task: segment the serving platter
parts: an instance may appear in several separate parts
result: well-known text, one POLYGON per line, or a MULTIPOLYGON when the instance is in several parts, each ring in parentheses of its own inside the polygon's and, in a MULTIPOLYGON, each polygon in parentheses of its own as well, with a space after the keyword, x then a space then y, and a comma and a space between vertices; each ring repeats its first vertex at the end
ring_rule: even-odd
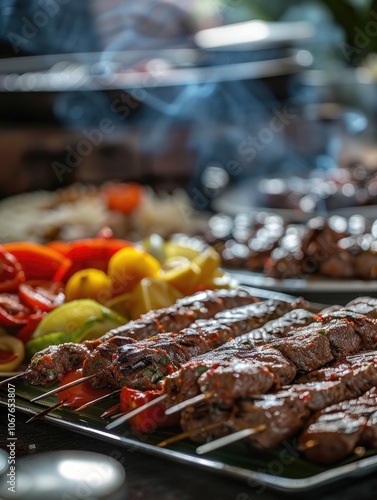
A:
MULTIPOLYGON (((349 477, 360 477, 377 470, 377 450, 367 452, 362 459, 351 458, 332 467, 322 467, 303 460, 295 450, 293 441, 286 442, 276 450, 268 453, 255 450, 249 450, 241 443, 235 444, 209 454, 205 457, 195 454, 196 444, 188 440, 172 444, 167 448, 158 448, 157 443, 179 433, 179 428, 160 429, 150 434, 136 434, 125 424, 111 432, 104 428, 109 421, 101 419, 100 414, 110 405, 103 404, 78 413, 67 408, 57 410, 44 418, 55 425, 94 438, 125 447, 126 449, 144 452, 165 459, 176 461, 241 480, 257 489, 263 485, 278 491, 291 492, 308 491, 349 477)), ((45 389, 37 387, 31 387, 22 381, 16 383, 16 408, 30 415, 34 415, 57 402, 53 397, 47 398, 38 404, 30 403, 30 399, 42 393, 45 389)), ((3 388, 0 393, 0 405, 6 406, 5 392, 3 388)))
MULTIPOLYGON (((158 429, 149 434, 135 433, 127 423, 110 431, 105 428, 111 420, 101 418, 101 414, 114 403, 105 401, 79 412, 63 407, 43 417, 48 421, 57 426, 97 439, 125 447, 125 449, 143 452, 162 458, 179 462, 240 480, 257 490, 261 487, 268 487, 274 490, 286 492, 296 492, 307 491, 352 477, 361 477, 377 470, 377 450, 370 450, 361 458, 355 455, 333 466, 322 466, 311 463, 303 459, 296 450, 294 440, 286 440, 275 452, 266 452, 245 447, 242 443, 235 443, 222 449, 214 451, 205 456, 196 455, 197 444, 187 439, 171 444, 165 449, 156 445, 161 442, 181 432, 178 426, 164 429, 158 429)), ((30 415, 34 415, 56 404, 56 396, 51 396, 32 404, 30 400, 52 389, 30 385, 20 380, 14 383, 16 390, 15 408, 30 415)), ((272 291, 248 288, 248 290, 261 298, 278 298, 291 301, 293 297, 278 291, 272 291)), ((7 407, 7 389, 3 386, 0 390, 0 405, 7 407)), ((320 304, 310 304, 313 310, 320 310, 320 304)))

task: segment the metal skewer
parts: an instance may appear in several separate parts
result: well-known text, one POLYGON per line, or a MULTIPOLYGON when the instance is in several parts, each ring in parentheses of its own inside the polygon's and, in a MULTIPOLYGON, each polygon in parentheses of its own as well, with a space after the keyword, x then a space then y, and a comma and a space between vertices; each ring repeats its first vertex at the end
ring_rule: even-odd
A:
MULTIPOLYGON (((0 387, 1 387, 14 380, 16 380, 23 377, 29 373, 29 371, 27 371, 18 373, 17 374, 7 378, 7 379, 1 381, 0 383, 0 387)), ((5 374, 0 374, 2 376, 7 375, 5 374)))
POLYGON ((26 423, 29 423, 35 420, 43 417, 61 407, 66 403, 67 399, 66 399, 62 401, 48 408, 47 408, 39 413, 36 414, 26 421, 26 423))
POLYGON ((91 406, 109 398, 121 392, 121 389, 118 389, 108 394, 102 396, 91 401, 86 403, 79 407, 74 410, 76 412, 83 410, 91 406))
POLYGON ((165 410, 165 415, 170 415, 179 412, 184 409, 204 401, 210 398, 213 395, 210 393, 203 393, 205 394, 200 394, 196 396, 177 404, 165 410))
POLYGON ((196 453, 200 455, 205 454, 220 448, 236 442, 255 434, 263 431, 268 427, 263 424, 254 428, 246 429, 241 430, 232 434, 225 436, 213 441, 200 446, 196 449, 196 453))
POLYGON ((118 426, 132 418, 147 409, 154 406, 164 400, 167 396, 167 394, 163 394, 158 397, 157 398, 150 401, 142 406, 137 408, 134 410, 123 415, 106 426, 106 429, 110 430, 118 426))
POLYGON ((179 441, 191 436, 216 428, 226 424, 228 420, 224 419, 224 420, 219 421, 199 428, 184 432, 167 439, 157 444, 158 447, 164 447, 168 445, 169 444, 179 441))
POLYGON ((97 374, 91 374, 93 375, 86 376, 68 383, 64 385, 42 394, 30 400, 30 402, 35 402, 45 398, 63 391, 68 388, 73 387, 89 380, 99 375, 97 374))

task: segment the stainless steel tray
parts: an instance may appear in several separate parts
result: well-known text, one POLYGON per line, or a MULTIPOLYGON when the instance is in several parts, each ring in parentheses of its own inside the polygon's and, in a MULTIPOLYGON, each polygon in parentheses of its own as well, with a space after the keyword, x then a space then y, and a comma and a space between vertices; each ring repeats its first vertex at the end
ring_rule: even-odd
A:
MULTIPOLYGON (((126 425, 113 432, 105 430, 106 421, 102 421, 96 413, 100 413, 98 409, 79 414, 69 410, 65 409, 56 411, 52 414, 45 417, 51 423, 75 432, 122 446, 130 450, 135 450, 203 469, 241 480, 252 486, 265 486, 278 491, 291 492, 308 491, 349 477, 361 477, 377 470, 377 452, 371 452, 362 459, 346 461, 334 467, 321 467, 307 462, 290 451, 294 449, 292 444, 288 442, 273 453, 262 453, 256 450, 252 451, 240 444, 230 446, 223 450, 211 453, 207 459, 195 454, 196 444, 186 440, 176 444, 167 449, 156 447, 157 443, 179 431, 179 429, 159 430, 150 435, 135 436, 126 425)), ((38 413, 45 407, 54 404, 55 400, 46 401, 42 406, 31 404, 25 396, 31 397, 41 392, 34 387, 31 395, 30 388, 21 382, 17 384, 17 394, 16 409, 32 415, 38 413)), ((5 407, 7 403, 0 397, 0 404, 5 407)))
POLYGON ((356 297, 361 295, 377 297, 377 280, 354 280, 328 279, 320 277, 281 279, 277 279, 266 277, 263 273, 259 273, 246 270, 230 269, 226 271, 242 285, 254 287, 257 289, 261 288, 266 292, 275 293, 280 293, 284 296, 295 295, 301 295, 308 300, 325 304, 344 304, 356 297))

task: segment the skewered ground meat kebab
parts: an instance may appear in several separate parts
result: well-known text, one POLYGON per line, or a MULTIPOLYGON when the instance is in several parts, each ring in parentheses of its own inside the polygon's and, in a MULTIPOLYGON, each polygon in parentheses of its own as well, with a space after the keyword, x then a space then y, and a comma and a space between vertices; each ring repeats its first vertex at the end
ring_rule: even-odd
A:
POLYGON ((279 317, 286 312, 299 307, 306 306, 306 302, 301 299, 297 299, 290 304, 286 302, 274 300, 259 302, 238 308, 220 312, 213 319, 205 320, 199 320, 188 328, 181 330, 178 334, 174 333, 160 334, 140 342, 135 342, 131 339, 127 338, 114 337, 107 342, 102 344, 88 356, 83 365, 84 375, 99 374, 92 382, 95 387, 100 387, 105 385, 128 386, 143 390, 156 388, 160 379, 177 370, 182 363, 198 355, 220 346, 231 338, 239 336, 265 323, 273 318, 279 317))
POLYGON ((300 437, 299 444, 306 458, 310 461, 323 464, 329 464, 343 459, 352 454, 358 446, 369 448, 377 448, 377 390, 374 388, 358 398, 332 405, 317 413, 311 418, 306 428, 300 437))
POLYGON ((96 346, 114 336, 130 337, 136 340, 141 340, 149 338, 160 333, 173 332, 177 332, 189 326, 199 319, 207 319, 212 318, 218 313, 222 311, 251 304, 261 300, 243 290, 231 290, 221 289, 219 290, 206 290, 178 300, 170 307, 151 311, 143 315, 139 318, 126 324, 112 330, 97 340, 84 342, 86 346, 91 349, 96 346))
POLYGON ((231 339, 243 335, 273 319, 278 318, 290 310, 306 306, 306 302, 299 298, 291 303, 275 300, 269 300, 218 313, 213 320, 199 320, 188 328, 182 330, 177 334, 161 334, 137 343, 129 343, 126 338, 121 340, 120 348, 117 337, 100 346, 98 350, 87 358, 82 366, 84 375, 98 374, 100 368, 105 369, 93 380, 93 385, 97 387, 105 385, 125 386, 140 390, 157 389, 161 387, 161 381, 168 375, 178 370, 182 364, 199 355, 210 351, 222 345, 231 339))
POLYGON ((200 319, 207 319, 213 317, 220 311, 258 302, 257 298, 242 290, 227 290, 208 290, 180 299, 170 307, 151 311, 143 315, 138 319, 110 331, 100 338, 80 344, 68 343, 50 346, 34 355, 30 363, 26 378, 29 383, 34 384, 49 385, 61 379, 65 373, 82 365, 89 352, 108 340, 115 336, 132 338, 136 340, 141 340, 168 331, 178 331, 200 319))
MULTIPOLYGON (((310 375, 312 381, 304 384, 296 384, 286 387, 274 394, 265 395, 259 399, 251 398, 244 398, 236 400, 229 406, 222 404, 213 405, 213 401, 208 401, 197 408, 186 408, 181 415, 181 426, 184 431, 199 429, 209 424, 225 420, 227 423, 210 431, 198 433, 192 437, 194 441, 205 442, 209 437, 217 438, 235 431, 263 426, 263 430, 246 438, 246 442, 258 448, 271 450, 290 437, 294 436, 306 423, 313 411, 317 411, 339 402, 352 399, 363 394, 377 384, 377 351, 372 351, 354 356, 350 356, 326 368, 325 378, 322 370, 313 371, 310 375)), ((304 439, 306 443, 310 439, 316 439, 306 431, 304 439)), ((324 440, 323 447, 327 445, 324 440)))
POLYGON ((305 327, 290 331, 286 337, 259 347, 248 349, 237 347, 237 338, 231 343, 235 346, 229 350, 228 345, 198 357, 181 366, 180 371, 167 378, 165 388, 169 398, 164 402, 167 407, 191 398, 201 393, 211 394, 213 399, 221 401, 263 393, 272 388, 277 389, 284 385, 292 382, 298 373, 316 370, 337 358, 363 350, 377 348, 377 325, 375 320, 344 310, 342 315, 340 310, 335 312, 336 317, 332 320, 332 313, 321 318, 321 323, 317 322, 305 327))

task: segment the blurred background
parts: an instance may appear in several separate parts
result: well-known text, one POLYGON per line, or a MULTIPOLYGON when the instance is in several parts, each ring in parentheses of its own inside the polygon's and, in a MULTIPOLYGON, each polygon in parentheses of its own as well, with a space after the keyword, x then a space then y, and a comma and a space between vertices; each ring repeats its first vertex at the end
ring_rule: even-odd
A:
POLYGON ((157 191, 170 192, 177 188, 183 189, 197 210, 237 212, 252 205, 286 209, 298 208, 305 213, 357 205, 375 205, 376 181, 371 187, 364 185, 377 163, 375 144, 377 57, 377 1, 363 0, 252 0, 108 0, 2 0, 0 8, 0 102, 1 134, 0 197, 41 190, 53 191, 75 183, 98 186, 109 180, 141 182, 157 191), (333 183, 320 194, 317 187, 330 178, 340 184, 343 191, 335 196, 333 183), (359 194, 351 187, 343 189, 349 182, 363 185, 359 194))

